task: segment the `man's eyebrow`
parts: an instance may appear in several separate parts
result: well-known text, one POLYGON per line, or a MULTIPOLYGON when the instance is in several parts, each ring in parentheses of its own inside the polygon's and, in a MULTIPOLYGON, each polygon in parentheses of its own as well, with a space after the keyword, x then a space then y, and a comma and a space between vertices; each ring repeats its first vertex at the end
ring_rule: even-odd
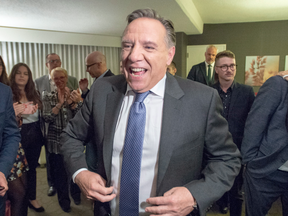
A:
POLYGON ((157 43, 150 41, 146 41, 142 44, 147 45, 152 45, 156 47, 158 47, 157 43))

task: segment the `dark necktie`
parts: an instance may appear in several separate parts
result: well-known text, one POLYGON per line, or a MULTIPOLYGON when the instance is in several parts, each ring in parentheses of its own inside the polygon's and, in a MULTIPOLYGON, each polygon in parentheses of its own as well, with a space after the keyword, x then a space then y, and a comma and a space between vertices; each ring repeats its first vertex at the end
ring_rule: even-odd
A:
POLYGON ((209 83, 211 79, 211 65, 209 63, 208 68, 208 74, 207 79, 209 83))
POLYGON ((143 102, 149 93, 149 91, 144 93, 136 93, 136 98, 130 109, 129 117, 127 126, 124 146, 123 151, 123 155, 121 175, 120 188, 119 211, 119 216, 139 215, 139 191, 140 173, 142 154, 143 143, 144 137, 146 117, 146 110, 145 105, 143 102))

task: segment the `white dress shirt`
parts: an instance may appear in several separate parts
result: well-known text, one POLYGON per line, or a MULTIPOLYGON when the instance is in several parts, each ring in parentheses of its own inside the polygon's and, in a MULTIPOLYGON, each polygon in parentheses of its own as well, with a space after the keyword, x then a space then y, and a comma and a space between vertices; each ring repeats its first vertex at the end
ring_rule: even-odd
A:
MULTIPOLYGON (((149 206, 146 202, 147 198, 156 196, 156 190, 158 166, 158 155, 160 140, 162 121, 162 117, 163 105, 165 88, 166 74, 150 91, 150 93, 144 101, 146 109, 146 120, 141 166, 139 192, 139 215, 150 215, 145 212, 145 208, 149 206)), ((127 83, 127 90, 124 98, 122 104, 117 123, 115 133, 113 144, 112 164, 111 175, 111 182, 114 187, 114 193, 117 193, 116 198, 110 202, 111 212, 112 215, 119 215, 119 197, 120 187, 121 171, 123 154, 123 150, 129 114, 130 110, 135 98, 135 94, 127 83)))

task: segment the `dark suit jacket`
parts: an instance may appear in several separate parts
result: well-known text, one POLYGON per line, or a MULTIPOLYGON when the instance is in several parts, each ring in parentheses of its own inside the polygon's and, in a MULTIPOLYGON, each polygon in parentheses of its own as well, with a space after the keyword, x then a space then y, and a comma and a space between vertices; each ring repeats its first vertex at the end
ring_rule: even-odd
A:
MULTIPOLYGON (((109 68, 108 70, 104 75, 103 77, 114 76, 114 75, 110 70, 109 68)), ((88 88, 88 91, 84 94, 81 95, 81 96, 84 100, 88 94, 90 90, 88 88)), ((97 79, 96 78, 91 86, 94 84, 97 79)))
POLYGON ((189 79, 198 82, 202 83, 210 86, 215 83, 214 82, 215 66, 214 68, 212 78, 210 82, 208 82, 206 74, 206 68, 205 61, 193 66, 192 67, 187 77, 187 79, 189 79))
MULTIPOLYGON (((232 135, 234 143, 236 144, 239 150, 241 150, 241 145, 243 137, 246 119, 253 103, 255 96, 253 89, 251 86, 244 85, 236 82, 234 82, 234 86, 232 92, 231 99, 227 122, 228 120, 229 131, 232 135)), ((215 83, 217 84, 215 84, 211 86, 216 89, 219 87, 220 89, 219 82, 215 83)))
MULTIPOLYGON (((205 211, 210 204, 221 197, 232 186, 234 177, 238 174, 240 166, 240 154, 229 133, 227 122, 221 115, 222 108, 221 101, 216 90, 198 83, 167 74, 163 108, 162 126, 159 151, 159 158, 156 195, 160 196, 175 186, 185 186, 197 200, 201 215, 205 215, 205 211)), ((80 168, 87 167, 83 150, 83 143, 90 133, 94 133, 93 142, 97 148, 98 172, 107 182, 107 186, 111 184, 111 168, 113 144, 115 129, 120 110, 127 86, 124 75, 120 75, 99 79, 97 85, 93 85, 89 94, 85 100, 82 108, 68 124, 61 136, 61 151, 64 156, 65 163, 71 175, 80 168)), ((96 202, 94 207, 96 215, 107 215, 110 211, 109 203, 96 202)))
MULTIPOLYGON (((86 143, 86 152, 85 150, 86 156, 86 160, 88 168, 90 171, 97 172, 98 163, 97 160, 97 153, 96 155, 97 149, 94 144, 90 141, 91 142, 86 143)), ((103 78, 105 77, 114 76, 114 74, 109 70, 104 74, 103 78)), ((89 92, 89 88, 87 92, 88 93, 81 95, 84 100, 87 96, 89 92)), ((99 79, 100 78, 96 79, 95 79, 92 85, 92 86, 96 84, 99 79)), ((93 133, 90 134, 91 138, 93 137, 93 133)))
POLYGON ((21 138, 19 129, 16 122, 15 114, 13 106, 12 96, 12 92, 9 86, 3 85, 5 84, 0 83, 1 100, 0 107, 0 163, 0 171, 7 177, 11 170, 16 158, 17 152, 21 138))
POLYGON ((258 178, 262 178, 270 174, 275 171, 288 160, 288 137, 286 121, 288 106, 288 99, 287 95, 288 87, 288 82, 279 76, 274 76, 267 80, 260 89, 252 106, 246 122, 244 136, 241 150, 243 157, 243 164, 247 164, 247 168, 253 177, 258 178))

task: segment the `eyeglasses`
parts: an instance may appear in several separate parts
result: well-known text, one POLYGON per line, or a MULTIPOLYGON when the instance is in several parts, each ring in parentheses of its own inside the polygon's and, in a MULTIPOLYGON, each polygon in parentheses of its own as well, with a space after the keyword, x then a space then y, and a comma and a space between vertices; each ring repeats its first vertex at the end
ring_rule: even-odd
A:
POLYGON ((52 64, 53 63, 57 63, 62 62, 58 59, 54 59, 56 60, 51 60, 46 63, 48 63, 52 64))
POLYGON ((224 72, 228 70, 229 67, 233 72, 235 70, 237 65, 233 64, 229 65, 230 66, 226 65, 220 66, 215 66, 218 67, 223 71, 224 71, 224 72))
POLYGON ((93 66, 93 65, 101 63, 102 62, 98 62, 88 65, 86 65, 87 70, 88 68, 93 66))

